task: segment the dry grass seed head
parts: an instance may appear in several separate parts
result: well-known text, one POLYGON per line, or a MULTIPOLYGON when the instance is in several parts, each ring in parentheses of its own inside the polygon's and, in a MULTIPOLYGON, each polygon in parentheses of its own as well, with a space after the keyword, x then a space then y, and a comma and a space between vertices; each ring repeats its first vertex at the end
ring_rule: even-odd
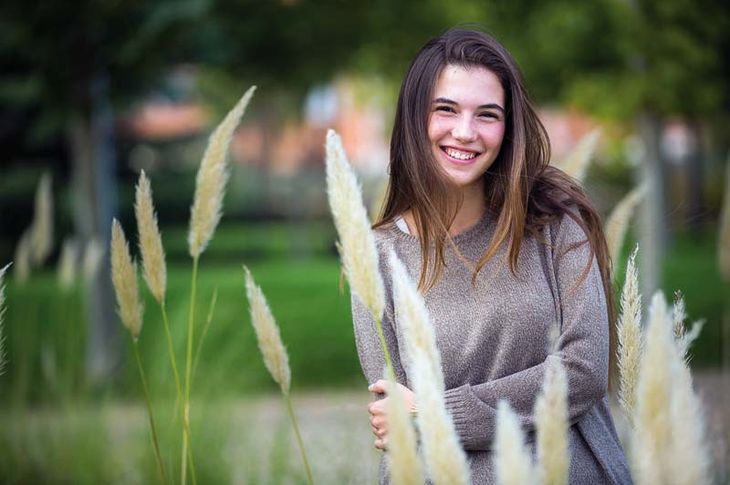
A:
POLYGON ((536 426, 537 464, 539 483, 546 485, 565 485, 568 481, 569 458, 568 431, 569 427, 567 403, 568 384, 564 368, 558 360, 552 360, 547 368, 541 393, 536 402, 534 411, 536 426))
POLYGON ((636 399, 636 390, 643 347, 641 327, 642 301, 638 284, 638 277, 636 269, 636 258, 638 251, 638 244, 628 259, 625 280, 621 295, 621 311, 619 316, 617 333, 618 339, 619 396, 619 401, 626 416, 632 423, 636 399))
POLYGON ((151 185, 144 171, 142 169, 135 191, 135 213, 138 231, 139 246, 142 259, 145 280, 154 298, 161 304, 165 297, 167 275, 166 271, 165 254, 154 208, 151 185))
POLYGON ((112 225, 111 254, 111 262, 112 280, 116 295, 118 306, 118 311, 123 324, 128 329, 135 340, 139 338, 142 325, 142 306, 139 295, 137 279, 137 268, 130 255, 127 241, 120 223, 114 218, 112 225))
POLYGON ((666 464, 671 458, 669 451, 672 424, 670 414, 676 354, 672 333, 672 323, 666 302, 662 293, 658 291, 653 296, 649 311, 649 320, 646 332, 645 351, 641 361, 636 393, 636 401, 634 419, 634 433, 631 449, 632 461, 638 484, 661 483, 671 483, 666 470, 666 464))
POLYGON ((620 253, 631 218, 636 208, 643 198, 647 190, 647 184, 642 184, 635 188, 619 201, 609 216, 605 223, 605 229, 606 239, 611 261, 617 261, 620 253))
POLYGON ((525 446, 524 434, 519 424, 519 420, 506 400, 500 400, 497 410, 497 425, 494 456, 496 477, 496 483, 500 485, 532 485, 536 483, 532 460, 530 455, 525 446))
POLYGON ((361 190, 356 177, 349 164, 340 138, 332 129, 327 132, 326 155, 326 175, 328 200, 340 241, 340 254, 351 289, 369 310, 376 320, 380 320, 384 311, 385 301, 382 277, 379 270, 379 260, 374 237, 363 201, 361 190))
POLYGON ((423 472, 418 455, 416 438, 411 417, 406 408, 402 393, 395 382, 387 380, 387 393, 388 399, 386 409, 386 413, 388 417, 388 449, 390 477, 393 485, 420 485, 424 484, 423 472))
POLYGON ((589 164, 592 159, 599 141, 601 133, 601 129, 594 129, 580 140, 574 149, 573 149, 559 166, 565 172, 576 180, 580 182, 584 180, 589 164))
POLYGON ((252 85, 211 135, 196 177, 196 185, 194 198, 192 206, 188 238, 189 250, 191 257, 196 258, 205 250, 213 235, 222 215, 222 205, 225 189, 229 174, 226 160, 229 144, 235 129, 249 102, 254 92, 256 87, 252 85))
POLYGON ((274 380, 280 387, 284 394, 289 394, 291 378, 288 355, 281 339, 279 329, 275 322, 272 312, 260 287, 256 285, 248 268, 244 266, 247 296, 249 301, 251 322, 254 328, 265 365, 274 380))

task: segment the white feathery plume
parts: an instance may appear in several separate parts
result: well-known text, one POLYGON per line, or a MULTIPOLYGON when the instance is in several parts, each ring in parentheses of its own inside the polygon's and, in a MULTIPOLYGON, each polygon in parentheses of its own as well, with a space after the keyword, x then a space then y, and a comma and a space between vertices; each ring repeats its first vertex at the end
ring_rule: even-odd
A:
POLYGON ((636 400, 636 390, 643 347, 641 328, 642 298, 639 292, 638 279, 636 268, 636 258, 638 251, 638 244, 628 260, 624 285, 622 290, 620 303, 621 309, 617 325, 618 347, 619 391, 619 401, 628 420, 632 422, 636 400))
POLYGON ((35 197, 34 218, 31 227, 31 263, 36 267, 42 266, 52 250, 53 242, 53 200, 50 174, 44 173, 41 178, 37 187, 35 197))
POLYGON ((619 201, 609 216, 605 223, 605 233, 610 256, 612 261, 617 261, 621 251, 630 220, 636 208, 645 195, 647 188, 646 184, 642 184, 630 192, 619 201))
POLYGON ((497 409, 497 426, 495 440, 494 460, 496 476, 496 484, 501 485, 535 485, 536 481, 532 460, 529 452, 526 448, 524 436, 517 417, 506 400, 500 400, 497 409))
POLYGON ((94 279, 104 258, 104 249, 100 241, 96 238, 92 238, 87 241, 84 251, 82 266, 82 270, 84 278, 87 282, 93 282, 94 279))
POLYGON ((676 291, 673 309, 673 328, 675 340, 680 359, 688 363, 688 351, 690 346, 698 337, 704 325, 705 320, 698 320, 693 323, 691 329, 687 331, 685 325, 685 321, 687 317, 685 304, 683 295, 680 291, 676 291))
POLYGON ((406 336, 405 343, 406 356, 412 356, 418 349, 427 355, 427 361, 431 367, 430 372, 435 376, 435 384, 439 386, 439 392, 444 393, 444 380, 441 365, 440 354, 436 346, 436 340, 428 311, 422 297, 418 291, 416 286, 402 263, 392 249, 389 253, 389 261, 392 273, 394 306, 403 327, 406 336))
POLYGON ((0 270, 0 375, 3 374, 6 363, 5 338, 3 330, 3 326, 5 309, 5 292, 4 277, 7 270, 12 263, 9 263, 0 270))
POLYGON ((379 261, 374 237, 363 201, 361 190, 356 177, 349 164, 340 138, 333 129, 327 132, 326 153, 326 175, 328 200, 340 241, 340 255, 351 289, 368 309, 378 322, 382 317, 385 299, 382 278, 379 271, 379 261))
MULTIPOLYGON (((410 414, 407 410, 403 396, 396 383, 387 379, 387 393, 388 399, 386 407, 386 412, 388 420, 388 441, 387 445, 390 475, 391 482, 395 485, 422 485, 424 481, 422 466, 418 456, 416 435, 410 414)), ((387 368, 383 375, 388 375, 387 368)))
POLYGON ((266 367, 285 395, 289 394, 291 378, 288 355, 282 342, 279 330, 265 297, 260 287, 256 285, 248 268, 244 266, 246 282, 246 291, 249 302, 251 322, 256 334, 260 350, 266 367))
POLYGON ((141 331, 143 310, 139 295, 137 277, 137 267, 129 252, 129 247, 120 223, 113 218, 112 227, 111 250, 111 264, 112 280, 116 295, 119 314, 123 324, 130 332, 134 340, 138 339, 141 331))
POLYGON ((14 260, 14 276, 19 284, 24 284, 29 279, 30 275, 32 248, 30 228, 22 233, 22 234, 15 249, 14 260))
POLYGON ((154 208, 151 185, 144 171, 142 169, 135 191, 135 214, 137 223, 140 252, 142 259, 145 280, 152 294, 158 303, 163 303, 165 296, 167 275, 164 249, 158 225, 157 217, 154 208))
POLYGON ((730 153, 726 165, 726 174, 724 200, 719 220, 718 245, 718 258, 720 273, 725 281, 730 282, 730 153))
POLYGON ((197 258, 204 251, 210 241, 222 215, 222 205, 225 189, 229 174, 226 159, 231 138, 254 92, 256 87, 252 85, 211 135, 197 174, 195 193, 192 206, 188 239, 190 257, 197 258))
POLYGON ((68 291, 73 287, 76 281, 77 266, 78 250, 78 246, 76 240, 72 238, 67 238, 63 243, 60 257, 58 263, 57 276, 58 284, 63 291, 68 291))
POLYGON ((537 449, 537 475, 541 484, 546 485, 564 485, 568 483, 568 474, 570 459, 567 433, 569 429, 567 401, 568 384, 564 368, 559 361, 553 360, 547 368, 542 391, 535 404, 536 443, 537 449))
POLYGON ((649 311, 649 319, 646 331, 645 351, 641 363, 637 387, 635 413, 633 420, 634 428, 631 453, 635 479, 638 485, 645 485, 661 483, 672 483, 666 465, 670 459, 671 429, 672 425, 670 410, 672 399, 675 359, 676 352, 672 335, 672 323, 663 294, 657 290, 652 299, 649 311))
POLYGON ((677 344, 672 367, 674 374, 670 412, 670 421, 672 425, 672 431, 669 458, 666 462, 668 470, 668 477, 673 478, 671 483, 693 485, 708 485, 712 484, 710 460, 711 455, 706 434, 706 424, 703 418, 704 414, 702 404, 698 396, 693 390, 690 370, 682 353, 682 339, 677 344))
POLYGON ((456 433, 453 422, 446 409, 444 397, 444 383, 440 357, 435 344, 435 338, 426 307, 424 302, 402 264, 391 250, 390 263, 392 269, 395 307, 405 336, 408 371, 417 401, 417 422, 420 433, 424 459, 429 475, 435 485, 448 484, 468 484, 470 480, 467 460, 456 433))
POLYGON ((601 133, 601 129, 595 129, 582 138, 559 166, 565 172, 573 178, 581 182, 584 180, 586 172, 597 146, 601 133))

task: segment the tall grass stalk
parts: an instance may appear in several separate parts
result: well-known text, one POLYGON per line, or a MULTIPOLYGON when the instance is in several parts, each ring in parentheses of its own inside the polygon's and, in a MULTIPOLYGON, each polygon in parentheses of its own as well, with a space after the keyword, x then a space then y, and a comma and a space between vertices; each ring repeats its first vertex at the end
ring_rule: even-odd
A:
POLYGON ((630 192, 619 201, 612 211, 604 224, 607 243, 611 260, 615 262, 619 258, 629 224, 631 218, 636 208, 643 198, 647 190, 646 184, 641 184, 630 192))
POLYGON ((248 268, 244 266, 246 293, 249 301, 251 322, 256 334, 259 348, 262 354, 265 365, 273 379, 280 387, 296 435, 309 485, 313 484, 311 471, 299 428, 293 409, 290 396, 291 376, 288 355, 281 339, 280 332, 266 299, 260 287, 256 285, 254 280, 248 268))
POLYGON ((346 276, 353 292, 370 312, 374 319, 386 366, 390 373, 394 374, 391 356, 382 331, 382 317, 385 305, 384 287, 379 268, 379 260, 374 237, 363 201, 361 188, 349 163, 340 138, 334 130, 329 130, 326 139, 326 174, 328 201, 340 241, 338 247, 346 276))
POLYGON ((142 384, 145 401, 147 409, 151 435, 151 439, 154 447, 157 461, 158 470, 161 482, 164 484, 168 483, 160 451, 153 410, 149 396, 149 392, 142 363, 139 352, 137 339, 132 337, 133 348, 142 384))
POLYGON ((497 425, 494 456, 496 479, 497 485, 535 485, 536 481, 531 457, 525 446, 524 435, 520 426, 518 418, 512 410, 507 401, 500 399, 497 410, 497 425))
POLYGON ((601 133, 601 129, 595 129, 583 137, 559 166, 564 171, 576 180, 582 182, 585 178, 589 164, 592 159, 599 141, 601 133))
POLYGON ((7 270, 12 263, 9 263, 0 270, 0 375, 4 374, 7 358, 5 348, 5 338, 3 329, 5 309, 5 292, 4 277, 7 270))
POLYGON ((129 247, 120 224, 115 218, 112 223, 111 256, 112 281, 116 296, 119 314, 123 324, 129 331, 132 339, 147 408, 153 445, 160 474, 160 478, 163 484, 167 483, 167 480, 159 447, 155 422, 144 371, 139 354, 137 344, 141 330, 143 310, 139 295, 137 280, 137 268, 129 253, 129 247))
POLYGON ((537 456, 537 475, 540 483, 544 485, 564 485, 568 483, 568 474, 570 459, 567 433, 569 428, 567 402, 568 385, 564 368, 559 361, 552 361, 547 369, 541 393, 535 404, 535 412, 537 456))
MULTIPOLYGON (((189 424, 184 418, 184 402, 181 384, 167 312, 165 295, 166 295, 167 272, 164 248, 155 211, 150 181, 142 169, 135 190, 135 203, 134 207, 138 231, 138 238, 140 253, 142 257, 144 278, 150 291, 160 308, 167 342, 168 356, 175 383, 177 404, 184 434, 189 444, 191 442, 189 424)), ((190 461, 191 473, 194 477, 194 461, 191 447, 185 447, 187 452, 186 457, 190 461)))
POLYGON ((386 413, 388 420, 388 441, 387 445, 389 462, 390 477, 394 485, 422 485, 424 481, 423 471, 418 455, 416 437, 411 416, 407 410, 403 396, 393 376, 389 376, 387 383, 387 391, 388 399, 386 409, 386 413))
POLYGON ((403 327, 410 375, 417 401, 417 422, 420 433, 425 463, 429 474, 434 484, 468 484, 470 480, 466 457, 461 446, 452 421, 446 410, 444 395, 444 381, 441 369, 440 356, 436 347, 433 330, 425 303, 398 257, 391 251, 389 256, 393 277, 393 285, 395 308, 403 327))
MULTIPOLYGON (((196 177, 196 185, 191 212, 188 236, 189 252, 193 260, 192 280, 187 332, 184 401, 184 428, 189 430, 189 411, 192 369, 196 292, 199 258, 211 240, 222 215, 222 204, 229 172, 226 160, 231 138, 256 88, 252 85, 211 134, 196 177)), ((187 467, 187 450, 192 444, 187 433, 183 430, 183 442, 181 476, 181 483, 185 484, 187 467)), ((194 470, 192 470, 193 485, 197 484, 194 470)))
POLYGON ((216 287, 212 295, 206 320, 197 345, 193 362, 192 378, 194 380, 202 348, 210 327, 212 323, 217 301, 218 288, 216 287))
POLYGON ((634 411, 636 400, 636 390, 643 347, 641 327, 642 302, 639 290, 636 266, 636 258, 638 251, 638 244, 628 260, 625 279, 621 295, 621 310, 618 322, 617 333, 618 337, 619 401, 626 417, 633 425, 634 411))
POLYGON ((635 479, 638 485, 662 483, 673 483, 666 466, 671 457, 669 451, 671 440, 671 420, 670 409, 674 374, 673 370, 675 349, 672 334, 672 323, 664 296, 658 291, 652 299, 649 311, 649 320, 646 332, 646 347, 641 362, 638 382, 631 453, 635 479))

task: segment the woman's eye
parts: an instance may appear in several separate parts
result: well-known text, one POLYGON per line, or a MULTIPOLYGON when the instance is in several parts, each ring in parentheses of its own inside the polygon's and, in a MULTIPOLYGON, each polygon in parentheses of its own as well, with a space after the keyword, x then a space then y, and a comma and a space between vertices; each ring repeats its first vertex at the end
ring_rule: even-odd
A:
POLYGON ((454 112, 454 109, 452 107, 448 106, 437 106, 435 109, 435 111, 439 111, 443 112, 452 113, 454 112))
POLYGON ((484 113, 480 113, 479 117, 481 118, 497 120, 499 119, 498 115, 494 114, 496 113, 488 112, 482 112, 484 113))

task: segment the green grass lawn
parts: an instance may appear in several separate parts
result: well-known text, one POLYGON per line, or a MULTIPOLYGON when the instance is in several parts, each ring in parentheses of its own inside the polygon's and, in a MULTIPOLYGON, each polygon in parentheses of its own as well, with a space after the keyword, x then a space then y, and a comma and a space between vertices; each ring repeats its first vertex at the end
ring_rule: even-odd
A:
MULTIPOLYGON (((262 362, 250 324, 241 263, 247 262, 256 280, 266 294, 290 356, 293 388, 310 388, 360 386, 364 384, 357 359, 351 322, 349 296, 339 292, 339 263, 329 251, 326 224, 309 229, 277 223, 246 228, 224 227, 202 259, 199 277, 196 334, 200 335, 213 291, 218 288, 218 300, 212 324, 203 345, 193 390, 202 394, 237 395, 251 391, 276 389, 262 362), (292 243, 297 234, 310 234, 307 242, 292 243), (265 253, 261 251, 269 240, 277 241, 265 253)), ((2 388, 17 403, 50 400, 83 390, 83 355, 86 330, 79 291, 66 295, 59 292, 54 275, 48 272, 36 275, 22 288, 8 281, 8 308, 5 328, 9 361, 6 375, 0 377, 2 388)), ((716 366, 720 363, 723 304, 729 300, 730 286, 721 281, 715 264, 716 240, 710 232, 693 236, 678 236, 666 259, 664 291, 670 298, 675 289, 684 292, 690 320, 706 319, 705 328, 692 350, 694 366, 716 366)), ((164 232, 165 243, 177 256, 171 258, 167 298, 179 369, 183 370, 191 267, 184 259, 185 235, 182 230, 168 230, 164 232)), ((174 391, 159 308, 141 282, 142 293, 145 298, 145 321, 139 343, 154 393, 170 396, 174 391)), ((120 330, 123 354, 115 374, 104 393, 113 396, 137 396, 139 391, 139 382, 128 335, 120 330)))

